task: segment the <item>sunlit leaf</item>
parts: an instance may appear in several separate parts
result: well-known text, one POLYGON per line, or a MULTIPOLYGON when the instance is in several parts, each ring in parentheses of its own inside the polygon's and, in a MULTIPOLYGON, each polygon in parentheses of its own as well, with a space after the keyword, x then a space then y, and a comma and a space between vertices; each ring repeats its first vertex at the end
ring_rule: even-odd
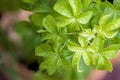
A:
POLYGON ((109 59, 110 58, 114 58, 115 57, 117 53, 120 48, 120 44, 114 44, 116 45, 107 46, 109 47, 105 48, 101 51, 101 55, 102 55, 108 58, 109 59))
POLYGON ((68 25, 72 22, 71 19, 63 16, 58 16, 60 17, 56 17, 56 22, 57 20, 56 25, 59 27, 64 27, 68 25))
POLYGON ((87 9, 89 6, 92 0, 83 0, 83 8, 87 9))
POLYGON ((52 51, 52 47, 48 44, 42 44, 38 46, 37 46, 35 50, 35 55, 37 56, 41 56, 46 57, 50 55, 52 54, 50 53, 54 53, 52 51))
POLYGON ((82 54, 81 52, 78 52, 74 54, 72 61, 72 66, 76 69, 77 69, 78 72, 82 72, 82 69, 81 71, 79 67, 80 67, 79 63, 80 65, 80 61, 82 54))
POLYGON ((81 36, 80 37, 79 35, 78 40, 82 47, 87 47, 88 46, 88 42, 86 38, 81 36))
POLYGON ((96 37, 91 44, 91 46, 93 46, 97 52, 98 51, 99 51, 103 48, 104 44, 104 40, 99 37, 96 37))
POLYGON ((48 74, 50 75, 54 74, 57 68, 57 63, 56 65, 57 61, 57 56, 56 55, 52 55, 42 63, 40 65, 40 69, 45 70, 47 70, 48 74))
POLYGON ((79 23, 75 22, 71 23, 68 27, 69 27, 68 30, 70 32, 80 31, 80 28, 79 23))
POLYGON ((95 53, 97 49, 96 50, 96 46, 91 45, 87 47, 87 51, 94 53, 95 53))
POLYGON ((82 7, 81 0, 68 0, 70 5, 71 5, 73 12, 74 16, 79 16, 82 11, 82 7))
POLYGON ((55 3, 54 8, 54 10, 61 14, 62 15, 66 16, 67 17, 72 17, 72 10, 68 2, 68 0, 59 0, 55 3))
POLYGON ((84 30, 82 31, 84 32, 79 33, 79 35, 84 37, 87 38, 88 41, 95 37, 95 32, 90 29, 86 29, 84 30))
POLYGON ((118 18, 114 20, 109 23, 103 28, 105 31, 109 31, 116 30, 120 28, 120 18, 118 18))
POLYGON ((53 17, 49 15, 43 19, 43 24, 46 29, 51 33, 56 33, 57 31, 57 29, 55 21, 53 17))
POLYGON ((86 65, 94 64, 93 65, 95 64, 95 60, 92 54, 86 51, 84 51, 83 54, 83 59, 86 65))
POLYGON ((86 12, 81 15, 80 16, 77 20, 80 24, 84 24, 88 23, 92 16, 93 12, 92 11, 88 11, 86 12))
POLYGON ((118 32, 119 31, 116 31, 112 32, 114 31, 109 32, 111 31, 107 32, 104 33, 105 37, 110 38, 112 38, 116 36, 118 32))
POLYGON ((98 61, 96 68, 100 70, 107 70, 111 72, 112 72, 112 66, 109 60, 102 56, 99 56, 97 61, 98 61))
POLYGON ((69 41, 67 47, 68 45, 68 48, 69 50, 74 52, 78 51, 82 51, 80 50, 82 49, 80 45, 73 42, 69 41))
POLYGON ((104 27, 111 19, 112 18, 112 14, 106 14, 108 15, 104 15, 100 18, 99 23, 100 27, 104 27))

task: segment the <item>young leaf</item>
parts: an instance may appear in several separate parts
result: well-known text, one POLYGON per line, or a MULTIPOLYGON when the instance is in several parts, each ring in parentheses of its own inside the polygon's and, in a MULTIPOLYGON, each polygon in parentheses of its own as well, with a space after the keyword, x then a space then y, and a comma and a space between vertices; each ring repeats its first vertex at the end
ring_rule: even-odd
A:
POLYGON ((78 72, 82 72, 79 67, 79 65, 82 54, 81 52, 76 52, 73 57, 72 62, 72 66, 76 69, 77 69, 78 72))
POLYGON ((57 68, 57 56, 55 55, 53 55, 51 56, 42 63, 40 65, 40 69, 45 70, 47 70, 48 74, 50 75, 54 74, 57 68))
POLYGON ((89 6, 92 0, 83 0, 82 5, 83 3, 83 8, 87 9, 89 6))
POLYGON ((64 16, 58 16, 60 17, 56 17, 56 25, 59 27, 64 27, 70 24, 72 21, 71 19, 64 16))
POLYGON ((52 52, 52 49, 50 45, 48 44, 42 44, 38 46, 35 48, 35 55, 37 56, 41 56, 45 57, 49 56, 52 52))
POLYGON ((53 44, 51 43, 55 49, 60 48, 61 48, 63 43, 64 43, 62 38, 59 36, 55 37, 53 37, 53 44))
POLYGON ((95 49, 95 51, 99 51, 102 50, 102 49, 104 45, 104 40, 99 37, 96 37, 91 44, 91 47, 92 45, 95 49))
POLYGON ((55 3, 54 8, 54 10, 61 14, 62 15, 66 16, 67 17, 72 17, 72 10, 68 1, 69 0, 59 0, 55 3))
POLYGON ((83 59, 86 65, 95 64, 95 62, 93 56, 94 55, 90 55, 92 54, 86 51, 83 51, 83 59))
POLYGON ((70 5, 71 5, 74 16, 79 16, 82 11, 82 5, 81 0, 68 0, 70 5))
POLYGON ((87 29, 83 30, 83 32, 80 32, 79 35, 85 37, 88 41, 95 37, 95 33, 94 35, 95 32, 90 29, 87 29))
POLYGON ((118 32, 119 31, 113 31, 115 32, 111 31, 108 31, 104 33, 105 37, 108 38, 112 38, 116 36, 118 32))
POLYGON ((101 55, 102 55, 109 59, 112 58, 114 58, 116 56, 117 52, 120 48, 120 44, 114 44, 116 45, 112 45, 106 48, 105 48, 101 51, 101 55))
POLYGON ((43 18, 47 15, 44 13, 36 13, 32 14, 32 16, 30 18, 31 21, 37 26, 43 26, 42 22, 43 18))
POLYGON ((105 31, 109 31, 116 30, 120 28, 120 18, 118 18, 109 23, 103 28, 105 31))
POLYGON ((100 70, 107 70, 111 72, 112 72, 112 66, 109 60, 102 56, 99 56, 97 61, 98 61, 96 68, 100 70))
POLYGON ((75 22, 71 23, 68 29, 69 33, 70 32, 80 31, 79 23, 75 22))
POLYGON ((88 46, 88 42, 86 38, 81 36, 80 37, 79 35, 78 40, 81 45, 81 46, 86 48, 88 46))
POLYGON ((111 19, 112 18, 112 14, 111 13, 106 15, 105 15, 100 18, 99 23, 100 27, 104 27, 111 19))
POLYGON ((96 46, 95 46, 91 44, 91 45, 87 47, 87 51, 92 52, 90 53, 95 53, 97 49, 96 50, 96 46))
POLYGON ((67 47, 68 45, 68 48, 69 50, 74 52, 81 51, 82 47, 78 44, 74 43, 70 41, 69 40, 67 47))
POLYGON ((92 16, 93 12, 92 11, 88 11, 84 13, 76 20, 81 24, 85 24, 88 23, 92 16))
POLYGON ((49 39, 53 39, 57 37, 58 35, 52 33, 46 32, 44 33, 42 33, 41 36, 41 41, 48 40, 49 39))
POLYGON ((57 28, 56 23, 54 19, 51 15, 49 15, 43 19, 43 24, 45 28, 46 28, 48 32, 53 33, 57 33, 57 28))

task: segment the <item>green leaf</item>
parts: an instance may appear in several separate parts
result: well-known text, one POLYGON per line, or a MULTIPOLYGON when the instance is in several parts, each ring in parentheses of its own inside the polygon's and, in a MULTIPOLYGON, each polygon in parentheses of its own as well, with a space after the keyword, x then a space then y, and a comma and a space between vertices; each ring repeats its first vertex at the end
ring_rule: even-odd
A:
POLYGON ((70 67, 69 61, 67 59, 63 58, 62 58, 59 60, 60 62, 59 70, 64 71, 68 70, 70 67))
POLYGON ((78 41, 81 45, 82 47, 86 48, 88 46, 88 42, 86 38, 81 36, 78 36, 78 41))
POLYGON ((21 0, 27 3, 31 3, 35 1, 33 0, 21 0))
POLYGON ((118 18, 114 20, 106 25, 103 29, 103 30, 108 31, 116 30, 120 28, 120 18, 118 18))
POLYGON ((86 65, 90 65, 91 64, 95 65, 95 60, 92 54, 86 51, 83 51, 83 59, 86 65))
POLYGON ((43 24, 47 31, 51 33, 57 33, 57 28, 56 23, 54 19, 51 15, 49 15, 43 19, 43 24))
POLYGON ((72 55, 73 55, 73 53, 67 49, 68 50, 62 50, 61 53, 63 57, 68 57, 72 55))
POLYGON ((59 27, 64 27, 68 25, 72 22, 71 19, 64 16, 58 16, 60 17, 56 17, 56 25, 59 27))
POLYGON ((54 41, 55 45, 55 48, 61 48, 64 42, 62 38, 59 36, 57 36, 56 40, 54 37, 55 43, 54 41))
POLYGON ((58 35, 52 33, 46 32, 44 33, 42 33, 41 36, 41 41, 52 39, 54 39, 55 37, 55 40, 58 35))
POLYGON ((105 37, 108 38, 112 38, 116 36, 118 32, 119 31, 116 31, 112 32, 114 31, 109 31, 108 33, 108 31, 104 33, 105 37))
POLYGON ((100 0, 93 0, 94 2, 99 3, 102 1, 100 0))
POLYGON ((61 14, 62 15, 66 16, 67 17, 72 17, 72 10, 69 4, 68 0, 59 0, 55 3, 54 8, 54 10, 61 14))
POLYGON ((98 61, 96 68, 100 70, 109 70, 107 71, 112 72, 112 66, 109 60, 102 56, 99 56, 97 61, 98 61))
POLYGON ((61 27, 59 31, 62 35, 67 36, 63 34, 66 34, 67 32, 67 27, 63 27, 62 29, 61 27))
POLYGON ((120 1, 118 0, 113 0, 113 4, 116 8, 120 10, 120 1))
POLYGON ((94 31, 93 29, 94 33, 97 33, 97 36, 101 38, 101 39, 105 39, 104 33, 105 33, 100 27, 96 27, 95 29, 94 27, 94 31))
POLYGON ((79 67, 80 61, 82 54, 81 52, 78 52, 74 54, 72 61, 72 66, 76 69, 77 69, 78 72, 82 72, 82 69, 81 71, 79 67))
POLYGON ((100 27, 104 27, 111 19, 112 18, 112 14, 111 13, 106 15, 105 15, 100 18, 99 23, 100 27))
POLYGON ((78 34, 81 36, 85 37, 88 41, 95 37, 94 31, 93 31, 90 29, 86 29, 84 30, 80 33, 78 34))
POLYGON ((83 8, 87 9, 89 6, 92 0, 83 0, 83 1, 82 5, 83 3, 83 8))
POLYGON ((91 44, 91 47, 92 45, 95 49, 95 51, 99 51, 102 50, 102 49, 104 45, 104 40, 99 37, 96 37, 91 44))
POLYGON ((51 6, 46 3, 42 3, 44 4, 37 3, 39 4, 36 4, 33 10, 33 12, 38 12, 36 13, 40 12, 38 13, 45 13, 43 14, 50 12, 52 9, 49 7, 51 6))
POLYGON ((52 47, 48 44, 41 44, 35 48, 35 55, 38 56, 49 57, 47 56, 52 55, 50 54, 54 52, 52 52, 52 47))
POLYGON ((90 53, 95 53, 97 49, 96 50, 96 46, 92 45, 91 45, 87 47, 87 51, 92 52, 90 53))
POLYGON ((70 32, 80 31, 80 28, 79 23, 75 22, 71 23, 68 27, 69 27, 68 30, 70 32))
POLYGON ((102 55, 109 59, 112 58, 114 58, 115 57, 117 53, 120 48, 120 44, 116 44, 109 46, 106 48, 105 48, 101 51, 101 55, 102 55))
POLYGON ((68 0, 70 5, 71 5, 74 16, 79 16, 82 11, 82 5, 81 0, 68 0))
POLYGON ((54 74, 57 68, 57 56, 56 55, 52 55, 42 63, 40 65, 40 69, 45 70, 47 70, 48 74, 50 75, 54 74))
POLYGON ((43 26, 42 22, 43 18, 47 15, 44 13, 36 13, 32 14, 32 16, 30 18, 31 21, 37 26, 43 26))
POLYGON ((74 52, 81 51, 82 47, 78 44, 74 43, 70 41, 69 40, 67 47, 68 45, 68 48, 69 50, 74 52))
POLYGON ((86 12, 81 15, 80 16, 77 20, 80 24, 84 24, 88 23, 92 16, 93 12, 92 11, 88 11, 86 12))

